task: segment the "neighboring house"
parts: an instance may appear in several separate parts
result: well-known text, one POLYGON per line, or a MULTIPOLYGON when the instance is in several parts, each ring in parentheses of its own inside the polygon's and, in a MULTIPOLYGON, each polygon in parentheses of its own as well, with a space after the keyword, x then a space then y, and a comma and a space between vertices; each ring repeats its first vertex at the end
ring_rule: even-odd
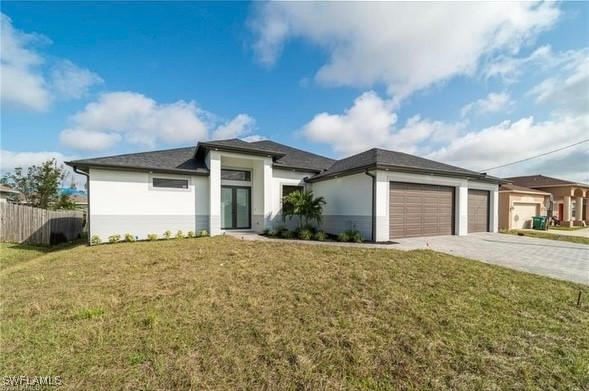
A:
POLYGON ((589 220, 587 205, 587 199, 589 196, 589 184, 574 182, 561 179, 548 177, 541 175, 534 175, 530 176, 525 176, 505 178, 514 185, 521 186, 540 191, 546 192, 551 194, 551 198, 554 203, 553 210, 554 215, 560 220, 562 225, 569 226, 586 224, 589 220))
POLYGON ((104 241, 109 235, 130 233, 144 239, 150 233, 161 234, 167 230, 197 231, 205 228, 213 235, 222 234, 225 230, 238 229, 261 231, 281 224, 282 197, 288 192, 299 189, 313 190, 315 196, 325 196, 323 227, 327 232, 336 234, 350 227, 358 229, 365 239, 384 241, 400 237, 453 234, 464 235, 470 232, 498 231, 498 185, 503 180, 475 172, 403 153, 379 149, 374 149, 340 160, 334 160, 270 141, 247 142, 233 139, 198 143, 197 147, 181 148, 73 161, 65 163, 90 177, 88 185, 90 236, 97 235, 104 241))
POLYGON ((15 190, 8 186, 3 184, 0 184, 0 203, 4 203, 14 199, 21 193, 19 191, 15 190))
POLYGON ((527 229, 532 228, 532 217, 547 214, 546 207, 550 197, 550 193, 510 184, 501 184, 499 191, 499 229, 527 229))

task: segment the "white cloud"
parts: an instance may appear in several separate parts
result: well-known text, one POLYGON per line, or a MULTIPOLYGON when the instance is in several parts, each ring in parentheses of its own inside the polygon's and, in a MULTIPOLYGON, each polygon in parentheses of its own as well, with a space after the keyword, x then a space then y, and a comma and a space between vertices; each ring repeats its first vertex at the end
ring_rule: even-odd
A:
MULTIPOLYGON (((457 138, 444 147, 430 153, 427 157, 436 160, 475 170, 481 170, 524 159, 554 150, 587 138, 589 131, 589 114, 574 116, 557 116, 542 122, 535 122, 532 117, 524 118, 514 122, 506 121, 479 131, 472 131, 457 138)), ((567 166, 556 164, 552 167, 552 172, 560 172, 562 176, 572 172, 588 169, 589 151, 585 143, 578 148, 565 150, 558 156, 564 156, 575 153, 580 154, 585 158, 585 165, 567 166)), ((530 161, 501 170, 490 171, 489 174, 504 176, 520 173, 544 173, 535 171, 530 168, 536 166, 536 161, 530 161)), ((554 161, 554 156, 548 155, 545 161, 554 161)))
POLYGON ((481 98, 462 107, 461 112, 461 117, 465 117, 467 115, 472 112, 480 114, 491 113, 497 112, 504 108, 508 105, 512 103, 510 99, 510 95, 507 93, 489 93, 485 98, 481 98))
POLYGON ((248 134, 252 131, 255 124, 255 120, 250 116, 246 114, 240 114, 236 116, 236 117, 215 129, 212 134, 212 138, 220 140, 225 139, 239 138, 248 134))
POLYGON ((319 82, 331 85, 347 85, 365 87, 380 83, 385 85, 396 103, 413 92, 443 81, 457 75, 473 75, 483 60, 507 53, 514 54, 540 32, 552 26, 560 13, 557 3, 501 2, 445 3, 417 2, 271 2, 257 6, 251 22, 256 38, 253 48, 260 63, 270 66, 275 63, 286 41, 291 38, 302 38, 326 50, 330 56, 328 62, 319 69, 315 76, 319 82))
POLYGON ((78 99, 82 97, 88 90, 92 86, 103 82, 103 80, 96 74, 87 69, 81 68, 68 60, 62 60, 51 69, 51 81, 54 91, 61 97, 65 99, 73 98, 78 99))
POLYGON ((551 107, 557 107, 567 112, 578 113, 586 113, 589 109, 589 48, 576 51, 570 51, 566 52, 554 60, 559 66, 554 75, 546 79, 539 83, 530 90, 527 94, 535 97, 536 103, 543 104, 550 104, 551 107))
POLYGON ((49 66, 50 61, 34 49, 34 45, 47 44, 51 42, 48 38, 40 34, 24 32, 13 27, 11 19, 4 14, 0 14, 0 25, 2 39, 0 45, 0 72, 2 76, 1 93, 1 101, 3 106, 17 107, 35 111, 46 111, 54 99, 79 98, 93 85, 101 81, 99 77, 88 70, 79 67, 67 60, 58 60, 53 67, 49 66), (47 68, 52 68, 51 72, 47 72, 47 68))
POLYGON ((305 138, 312 142, 329 144, 338 155, 348 155, 366 150, 374 147, 378 147, 411 153, 416 152, 421 142, 428 140, 434 142, 442 142, 454 138, 465 125, 461 123, 451 124, 440 121, 434 121, 423 119, 418 115, 409 118, 402 127, 396 127, 397 118, 392 101, 381 99, 375 92, 368 92, 363 94, 355 100, 353 106, 345 110, 343 114, 319 113, 310 122, 303 126, 302 133, 305 138))
POLYGON ((82 150, 104 150, 120 142, 145 145, 152 148, 159 142, 170 144, 189 143, 208 139, 212 129, 216 129, 212 132, 213 138, 229 138, 245 136, 253 129, 254 119, 246 114, 240 114, 220 126, 216 127, 218 121, 215 115, 199 108, 194 101, 186 102, 181 100, 171 103, 159 103, 152 99, 136 92, 125 91, 103 93, 97 101, 87 104, 85 108, 71 117, 72 126, 61 131, 59 136, 61 143, 69 147, 82 150))

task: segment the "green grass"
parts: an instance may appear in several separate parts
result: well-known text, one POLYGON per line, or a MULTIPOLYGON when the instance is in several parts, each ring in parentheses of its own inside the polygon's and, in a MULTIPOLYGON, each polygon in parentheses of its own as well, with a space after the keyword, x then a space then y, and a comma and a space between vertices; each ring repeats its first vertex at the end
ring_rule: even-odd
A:
POLYGON ((16 265, 21 265, 27 261, 48 253, 50 252, 59 251, 75 246, 82 245, 85 241, 73 241, 75 242, 65 243, 53 247, 45 246, 40 246, 12 243, 0 242, 0 270, 16 265))
POLYGON ((566 226, 550 226, 549 229, 552 230, 572 231, 574 231, 586 228, 588 227, 578 226, 574 226, 570 227, 566 226))
POLYGON ((208 389, 213 390, 357 390, 490 390, 585 389, 589 383, 589 288, 429 251, 400 252, 391 250, 269 242, 252 242, 223 237, 195 239, 129 243, 82 247, 49 253, 0 271, 2 313, 0 321, 1 375, 62 376, 64 389, 87 390, 107 389, 144 390, 208 389), (585 301, 581 307, 575 306, 579 290, 584 291, 585 301))
POLYGON ((563 241, 581 244, 585 244, 589 245, 589 238, 585 237, 555 234, 544 231, 517 230, 516 230, 510 230, 506 232, 502 230, 502 233, 517 235, 523 234, 523 236, 554 240, 563 241))

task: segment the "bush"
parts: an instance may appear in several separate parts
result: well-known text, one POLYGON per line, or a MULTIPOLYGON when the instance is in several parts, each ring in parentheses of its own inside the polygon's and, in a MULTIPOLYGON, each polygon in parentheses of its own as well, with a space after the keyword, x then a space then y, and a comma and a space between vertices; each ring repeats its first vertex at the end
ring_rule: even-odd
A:
POLYGON ((147 235, 147 239, 150 241, 154 241, 158 239, 158 235, 153 233, 147 235))
POLYGON ((337 235, 337 240, 341 242, 350 242, 361 243, 363 240, 361 234, 354 228, 350 228, 346 230, 337 235))
POLYGON ((126 233, 124 236, 124 241, 127 242, 134 242, 136 241, 136 237, 133 235, 129 233, 126 233))
POLYGON ((323 231, 319 230, 314 234, 313 239, 317 241, 325 241, 327 237, 327 234, 323 231))
POLYGON ((187 237, 190 238, 194 238, 195 236, 195 232, 193 231, 188 231, 187 233, 187 237))
POLYGON ((199 231, 199 235, 197 236, 201 237, 205 237, 209 236, 209 234, 207 230, 204 229, 199 231))
POLYGON ((347 230, 342 232, 337 235, 337 240, 340 242, 348 242, 350 239, 349 234, 348 236, 347 230))
POLYGON ((102 243, 102 242, 101 238, 97 235, 93 235, 90 241, 91 245, 97 245, 102 243))
POLYGON ((311 240, 313 236, 313 233, 311 229, 307 228, 303 228, 299 230, 297 235, 299 239, 304 240, 311 240))
POLYGON ((270 228, 266 228, 264 229, 262 234, 265 236, 270 236, 271 229, 270 228))
POLYGON ((180 230, 178 230, 175 237, 177 238, 175 239, 183 239, 184 237, 183 232, 180 230))
POLYGON ((109 243, 116 243, 120 241, 121 239, 121 235, 119 234, 112 234, 114 235, 110 235, 108 238, 109 243))
POLYGON ((170 239, 172 234, 170 230, 166 230, 163 235, 164 238, 166 239, 170 239))
POLYGON ((293 236, 293 232, 289 231, 288 229, 284 228, 279 232, 279 236, 284 239, 291 239, 293 236))

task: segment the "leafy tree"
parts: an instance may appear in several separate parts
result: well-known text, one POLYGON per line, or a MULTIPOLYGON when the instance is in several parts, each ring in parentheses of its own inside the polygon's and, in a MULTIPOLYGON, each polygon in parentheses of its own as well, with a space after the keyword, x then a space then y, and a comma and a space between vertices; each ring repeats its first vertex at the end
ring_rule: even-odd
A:
POLYGON ((15 168, 14 172, 5 174, 1 179, 0 182, 7 185, 20 192, 23 199, 31 206, 42 208, 71 208, 73 203, 70 201, 68 195, 59 195, 59 186, 69 178, 69 173, 65 170, 64 166, 58 166, 55 159, 51 159, 46 161, 39 166, 34 165, 29 167, 26 172, 21 168, 15 168))
POLYGON ((296 216, 299 218, 299 229, 308 226, 310 222, 315 221, 320 224, 322 220, 323 205, 327 204, 323 196, 315 197, 314 198, 313 191, 294 191, 283 197, 283 206, 282 217, 284 221, 287 218, 291 219, 296 216))

